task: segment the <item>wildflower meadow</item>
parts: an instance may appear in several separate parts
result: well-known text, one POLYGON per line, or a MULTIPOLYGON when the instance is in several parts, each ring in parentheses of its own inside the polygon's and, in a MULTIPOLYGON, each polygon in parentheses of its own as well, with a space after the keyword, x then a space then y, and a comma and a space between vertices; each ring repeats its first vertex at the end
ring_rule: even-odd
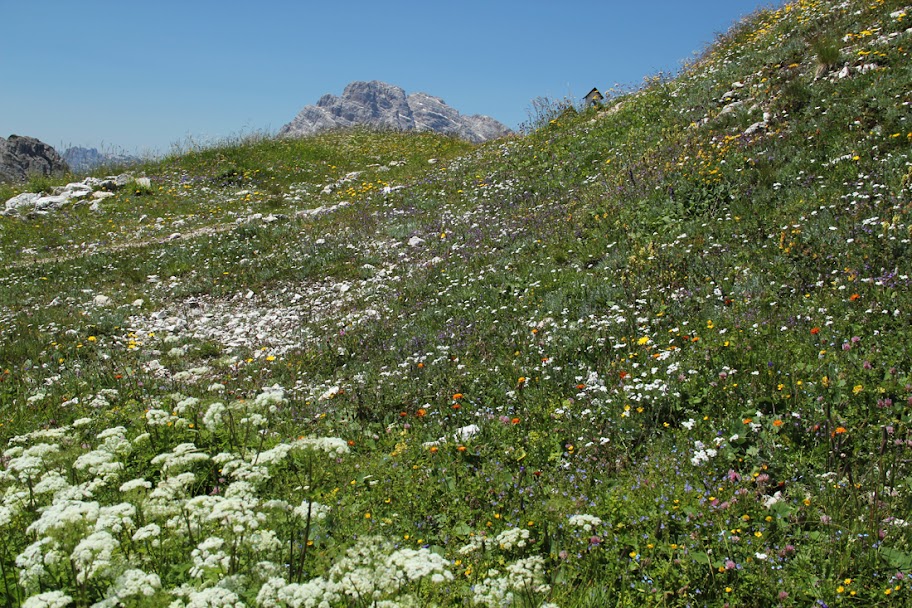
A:
MULTIPOLYGON (((541 104, 523 133, 477 146, 436 134, 349 130, 298 139, 259 137, 188 150, 129 169, 152 185, 123 188, 93 207, 76 202, 49 213, 21 211, 0 218, 0 604, 16 608, 447 606, 554 608, 621 606, 876 606, 912 604, 912 246, 912 7, 899 0, 798 0, 739 22, 679 73, 655 75, 591 108, 541 104)), ((0 185, 0 200, 56 185, 37 179, 26 185, 0 185)))

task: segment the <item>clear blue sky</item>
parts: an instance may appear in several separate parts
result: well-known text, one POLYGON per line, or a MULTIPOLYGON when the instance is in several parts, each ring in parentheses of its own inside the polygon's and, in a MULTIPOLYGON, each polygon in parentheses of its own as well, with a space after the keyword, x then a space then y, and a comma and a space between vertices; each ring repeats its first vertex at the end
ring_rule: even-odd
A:
POLYGON ((131 0, 0 0, 3 41, 0 54, 0 136, 31 135, 59 148, 75 145, 140 152, 166 151, 190 137, 202 142, 258 131, 275 131, 326 92, 339 95, 348 81, 376 79, 440 97, 461 112, 487 114, 514 128, 526 119, 532 98, 582 96, 594 86, 604 90, 617 83, 631 85, 658 71, 673 72, 743 16, 780 2, 755 0, 540 1, 536 0, 390 1, 305 1, 161 0, 142 2, 131 0))

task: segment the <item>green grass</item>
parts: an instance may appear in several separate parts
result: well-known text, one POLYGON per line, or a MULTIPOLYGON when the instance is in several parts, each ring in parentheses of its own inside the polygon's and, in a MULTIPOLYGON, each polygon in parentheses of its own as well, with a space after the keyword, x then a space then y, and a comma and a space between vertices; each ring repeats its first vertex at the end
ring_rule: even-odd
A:
POLYGON ((386 598, 404 605, 498 605, 497 588, 521 606, 709 606, 906 605, 912 592, 910 425, 910 173, 909 21, 900 2, 804 2, 758 13, 726 34, 680 75, 656 77, 598 109, 548 113, 530 133, 477 146, 430 134, 341 132, 300 140, 259 139, 188 151, 136 169, 152 179, 152 191, 120 192, 95 212, 76 206, 45 217, 0 217, 0 440, 9 444, 0 479, 0 574, 7 604, 59 589, 76 604, 201 605, 208 593, 248 605, 303 605, 304 583, 321 584, 331 605, 369 605, 386 598), (391 582, 379 564, 422 563, 428 575, 391 582), (299 437, 336 437, 349 453, 328 454, 299 437), (348 575, 359 568, 378 594, 358 597, 348 575), (41 513, 71 498, 66 528, 41 513), (181 462, 160 456, 191 442, 201 455, 181 462), (145 590, 128 596, 127 570, 148 574, 145 590), (93 513, 92 501, 127 512, 118 522, 93 513), (158 490, 121 492, 121 483, 141 477, 158 490), (39 547, 48 558, 40 566, 30 555, 39 547))

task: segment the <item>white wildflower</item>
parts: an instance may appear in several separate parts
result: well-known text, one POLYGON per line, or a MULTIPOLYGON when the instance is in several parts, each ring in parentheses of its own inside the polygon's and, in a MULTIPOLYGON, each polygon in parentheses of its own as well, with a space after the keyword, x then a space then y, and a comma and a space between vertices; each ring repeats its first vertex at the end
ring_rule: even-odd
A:
POLYGON ((72 603, 72 598, 61 591, 51 591, 38 594, 30 597, 22 604, 22 608, 64 608, 72 603))
POLYGON ((155 539, 161 535, 161 529, 156 523, 150 523, 136 530, 132 536, 132 540, 135 542, 145 541, 146 540, 155 539))
POLYGON ((85 526, 89 524, 95 525, 100 509, 98 502, 87 502, 79 500, 59 500, 44 508, 38 519, 28 526, 27 532, 33 532, 41 536, 45 536, 54 531, 71 531, 85 526))
POLYGON ((298 507, 294 508, 293 513, 297 516, 306 521, 309 513, 311 521, 321 521, 325 520, 329 513, 330 507, 315 502, 311 502, 304 500, 298 507))
POLYGON ((55 469, 42 475, 41 480, 34 486, 33 491, 36 495, 49 494, 53 494, 69 487, 69 483, 65 476, 55 469))
POLYGON ((306 449, 325 452, 330 454, 341 455, 348 454, 350 450, 346 441, 340 438, 332 437, 305 437, 297 440, 292 446, 297 449, 306 449))
POLYGON ((190 593, 185 608, 246 608, 244 604, 236 593, 228 589, 221 587, 211 587, 206 589, 195 591, 190 593))
POLYGON ((203 453, 192 443, 183 443, 174 447, 171 453, 160 454, 152 459, 151 464, 156 465, 161 465, 162 472, 166 474, 176 469, 182 469, 189 468, 195 463, 209 460, 209 456, 203 453))
POLYGON ((12 520, 15 514, 12 508, 6 506, 0 505, 0 528, 9 524, 12 520))
POLYGON ((210 573, 219 575, 227 573, 230 563, 230 556, 222 549, 225 545, 225 541, 221 538, 213 536, 206 539, 200 543, 191 553, 191 558, 193 562, 193 566, 190 571, 190 576, 194 578, 202 578, 210 573))
POLYGON ((145 412, 146 421, 151 426, 167 426, 169 423, 173 423, 177 417, 164 410, 152 408, 145 412))
POLYGON ((208 408, 202 419, 203 424, 209 431, 215 431, 223 425, 224 421, 224 416, 227 411, 226 406, 220 402, 213 402, 208 408))
POLYGON ((36 583, 48 574, 47 567, 52 567, 65 561, 65 557, 61 551, 58 543, 53 538, 44 537, 28 546, 16 557, 15 562, 19 575, 19 583, 26 588, 31 587, 32 583, 36 583))
POLYGON ((153 573, 147 573, 138 569, 129 569, 119 576, 109 588, 106 594, 111 606, 123 605, 123 600, 130 598, 150 597, 156 594, 161 588, 161 582, 159 576, 153 573))
POLYGON ((177 402, 175 406, 175 411, 178 415, 182 415, 186 414, 188 410, 197 406, 200 402, 199 398, 191 397, 187 397, 177 402))
POLYGON ((513 528, 504 531, 495 538, 495 542, 502 550, 509 551, 515 548, 521 548, 525 547, 530 536, 529 530, 522 528, 513 528))
POLYGON ((95 525, 95 531, 102 531, 106 530, 114 534, 119 534, 126 529, 131 529, 135 527, 134 518, 136 515, 136 507, 129 503, 119 503, 108 506, 104 506, 100 508, 98 518, 95 525))
POLYGON ((142 478, 137 478, 125 482, 120 486, 119 491, 122 493, 127 493, 136 490, 144 489, 146 490, 151 489, 152 483, 142 478))
POLYGON ((118 548, 119 544, 113 536, 107 531, 99 531, 92 534, 82 540, 74 549, 70 557, 73 564, 77 571, 76 581, 81 584, 93 579, 98 575, 104 575, 112 565, 111 561, 115 550, 118 548))
POLYGON ((602 525, 603 521, 598 517, 586 514, 578 514, 570 517, 569 520, 570 525, 577 527, 581 527, 584 531, 589 532, 602 525))

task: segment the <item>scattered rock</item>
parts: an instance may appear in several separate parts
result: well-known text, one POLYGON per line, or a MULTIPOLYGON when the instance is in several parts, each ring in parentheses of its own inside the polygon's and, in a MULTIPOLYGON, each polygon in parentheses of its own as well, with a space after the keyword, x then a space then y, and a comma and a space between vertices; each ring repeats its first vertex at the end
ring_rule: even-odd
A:
POLYGON ((767 121, 760 121, 754 123, 747 128, 743 133, 745 135, 750 135, 761 129, 765 129, 767 126, 767 121))
POLYGON ((743 101, 735 101, 722 108, 717 116, 723 116, 731 113, 739 109, 743 106, 743 101))
POLYGON ((95 201, 92 206, 92 210, 99 210, 98 201, 114 195, 112 191, 122 188, 128 184, 132 183, 151 188, 151 179, 143 177, 136 179, 132 174, 127 173, 116 176, 107 177, 103 179, 89 177, 80 182, 73 182, 53 189, 53 194, 29 193, 22 193, 6 201, 4 209, 0 214, 5 215, 12 215, 24 211, 43 215, 56 210, 65 204, 91 195, 95 201))

